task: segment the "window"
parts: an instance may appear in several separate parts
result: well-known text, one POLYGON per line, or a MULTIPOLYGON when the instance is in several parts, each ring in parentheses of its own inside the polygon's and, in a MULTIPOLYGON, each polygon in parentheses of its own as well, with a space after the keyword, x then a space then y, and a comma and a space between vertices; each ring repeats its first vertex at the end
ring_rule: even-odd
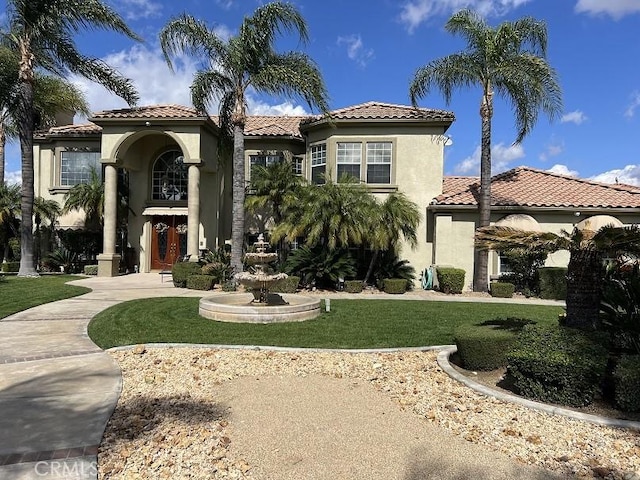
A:
POLYGON ((276 163, 284 161, 282 155, 250 155, 250 165, 252 170, 254 166, 261 166, 265 167, 270 166, 276 163))
POLYGON ((293 172, 295 175, 302 176, 303 174, 303 157, 294 156, 292 159, 292 166, 293 172))
POLYGON ((82 183, 85 184, 90 183, 92 169, 98 174, 98 178, 102 179, 102 170, 100 160, 100 152, 82 151, 61 151, 61 176, 60 185, 65 186, 71 186, 82 183))
POLYGON ((497 252, 498 254, 498 272, 501 276, 502 275, 513 273, 512 267, 506 255, 505 255, 501 252, 497 252))
POLYGON ((362 154, 362 144, 353 142, 339 142, 337 145, 336 157, 337 169, 337 175, 338 179, 345 175, 350 175, 360 180, 360 170, 362 154))
POLYGON ((188 173, 187 168, 183 162, 184 157, 179 150, 172 150, 164 153, 156 160, 153 166, 152 179, 152 200, 168 200, 175 201, 187 199, 188 181, 188 173))
POLYGON ((313 184, 324 184, 325 180, 327 157, 326 144, 321 144, 311 146, 311 180, 313 184))
POLYGON ((370 184, 391 184, 391 170, 392 142, 373 142, 366 145, 367 181, 370 184))

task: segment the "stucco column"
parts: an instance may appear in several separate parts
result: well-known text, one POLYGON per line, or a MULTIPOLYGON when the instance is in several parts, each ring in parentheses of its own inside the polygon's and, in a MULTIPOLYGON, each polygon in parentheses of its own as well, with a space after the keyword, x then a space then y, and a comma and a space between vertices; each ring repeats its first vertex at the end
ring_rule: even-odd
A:
POLYGON ((117 170, 115 164, 106 164, 104 175, 104 215, 103 238, 103 253, 98 256, 98 276, 112 277, 119 273, 119 264, 121 256, 116 254, 116 238, 117 216, 117 170))
POLYGON ((200 213, 200 171, 197 165, 191 164, 188 168, 188 213, 187 236, 187 254, 190 255, 189 260, 197 263, 199 255, 199 235, 200 213))

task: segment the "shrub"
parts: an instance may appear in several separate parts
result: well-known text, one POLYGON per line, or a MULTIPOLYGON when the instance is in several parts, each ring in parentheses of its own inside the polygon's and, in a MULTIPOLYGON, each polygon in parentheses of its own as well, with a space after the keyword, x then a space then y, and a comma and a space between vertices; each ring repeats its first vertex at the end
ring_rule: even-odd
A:
POLYGON ((201 274, 201 267, 198 263, 192 262, 176 262, 172 267, 172 276, 173 282, 175 287, 179 287, 184 288, 187 286, 187 279, 190 275, 197 274, 201 274))
POLYGON ((415 268, 406 260, 399 259, 396 252, 392 250, 382 252, 378 261, 373 275, 378 289, 383 290, 384 288, 383 283, 384 279, 392 278, 399 279, 403 279, 407 280, 407 285, 410 290, 413 286, 413 282, 415 278, 415 268))
POLYGON ((237 291, 237 286, 235 282, 231 281, 228 281, 222 284, 222 291, 225 292, 233 292, 237 291))
POLYGON ((636 412, 640 411, 640 355, 626 355, 622 356, 615 369, 613 374, 615 385, 615 400, 617 407, 624 411, 631 412, 636 412))
POLYGON ((547 299, 565 300, 567 288, 566 282, 567 268, 565 267, 543 267, 538 270, 540 284, 539 285, 540 298, 547 299))
POLYGON ((383 292, 390 294, 402 294, 406 292, 408 287, 408 283, 406 279, 391 278, 383 279, 383 292))
POLYGON ((187 277, 186 282, 186 288, 196 290, 212 290, 214 283, 214 279, 211 275, 196 274, 192 274, 187 277))
POLYGON ((46 256, 44 262, 47 267, 48 268, 53 271, 59 271, 60 267, 64 267, 65 273, 73 273, 74 267, 78 261, 78 257, 76 253, 63 247, 63 248, 58 249, 46 256))
POLYGON ((619 265, 608 271, 603 283, 602 295, 600 307, 602 327, 612 334, 614 347, 618 352, 629 353, 640 353, 640 267, 636 265, 631 266, 619 265))
POLYGON ((279 293, 296 293, 300 281, 300 277, 292 275, 285 279, 277 282, 271 287, 269 289, 270 292, 279 293))
POLYGON ((539 280, 538 271, 544 264, 548 255, 545 251, 532 251, 522 248, 502 249, 502 257, 508 264, 510 272, 501 276, 499 280, 514 284, 516 291, 527 295, 538 294, 539 280))
POLYGON ((463 367, 469 370, 488 371, 507 366, 507 354, 514 346, 517 333, 527 324, 536 323, 531 320, 511 317, 504 319, 498 318, 477 324, 467 325, 462 325, 455 330, 454 337, 460 359, 463 367))
POLYGON ((503 282, 492 282, 490 285, 490 293, 492 297, 505 298, 511 298, 515 291, 515 285, 511 283, 503 282))
POLYGON ((527 398, 577 407, 590 404, 598 391, 606 369, 608 358, 608 352, 603 339, 580 330, 563 327, 541 327, 529 325, 524 327, 517 339, 513 349, 507 356, 508 363, 507 372, 512 379, 517 392, 527 398))
POLYGON ((292 252, 288 257, 284 265, 286 274, 299 276, 304 286, 313 286, 333 288, 340 278, 345 278, 352 277, 356 274, 355 262, 347 250, 340 249, 330 250, 324 247, 317 247, 311 248, 304 246, 292 252))
POLYGON ((219 283, 223 284, 232 278, 233 272, 230 262, 230 254, 224 248, 220 247, 214 251, 209 251, 204 255, 203 260, 205 264, 202 268, 202 273, 206 275, 213 275, 215 283, 219 283))
POLYGON ((97 275, 98 273, 98 265, 85 265, 83 269, 84 274, 87 275, 97 275))
POLYGON ((12 262, 3 262, 2 265, 1 271, 4 273, 14 273, 19 271, 20 262, 10 261, 12 262))
POLYGON ((344 291, 348 293, 361 293, 363 289, 363 282, 360 280, 346 280, 345 282, 344 291))
POLYGON ((448 294, 458 294, 463 292, 465 272, 463 269, 443 267, 436 267, 437 278, 441 291, 448 294))

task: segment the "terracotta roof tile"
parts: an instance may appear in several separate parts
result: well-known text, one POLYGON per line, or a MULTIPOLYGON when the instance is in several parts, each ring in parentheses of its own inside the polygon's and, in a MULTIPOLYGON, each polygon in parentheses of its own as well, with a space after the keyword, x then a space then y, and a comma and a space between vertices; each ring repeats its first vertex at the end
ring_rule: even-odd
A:
POLYGON ((102 128, 94 123, 89 122, 82 124, 75 124, 51 127, 47 130, 40 131, 35 134, 38 136, 52 135, 57 136, 77 135, 98 134, 102 132, 102 128))
MULTIPOLYGON (((519 167, 492 177, 492 206, 564 207, 591 208, 640 208, 640 188, 626 185, 605 184, 561 175, 528 167, 519 167)), ((434 205, 477 205, 479 193, 479 179, 472 177, 445 177, 443 184, 443 193, 434 199, 434 205), (466 185, 462 178, 468 179, 466 185)))
POLYGON ((172 104, 166 105, 155 105, 129 108, 101 111, 94 114, 93 118, 97 119, 114 118, 121 119, 130 118, 134 119, 141 118, 202 118, 203 116, 195 108, 172 104))
MULTIPOLYGON (((455 118, 454 114, 450 111, 422 108, 415 108, 411 106, 392 104, 372 101, 361 104, 331 111, 331 116, 335 119, 391 119, 414 120, 426 119, 429 120, 440 120, 452 122, 455 118)), ((308 119, 303 123, 308 123, 324 119, 324 116, 317 115, 308 119)))
POLYGON ((308 117, 294 116, 248 116, 245 126, 245 134, 249 136, 289 136, 302 137, 299 127, 302 120, 308 117))

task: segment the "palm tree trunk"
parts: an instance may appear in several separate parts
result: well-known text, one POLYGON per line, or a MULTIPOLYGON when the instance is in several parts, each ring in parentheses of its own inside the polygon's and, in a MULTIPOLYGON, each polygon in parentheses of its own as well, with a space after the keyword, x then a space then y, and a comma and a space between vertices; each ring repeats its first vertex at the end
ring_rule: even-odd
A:
POLYGON ((242 272, 243 268, 243 264, 242 260, 244 241, 245 211, 244 213, 245 191, 245 170, 244 147, 244 123, 234 123, 233 169, 232 192, 232 201, 231 264, 234 273, 242 272))
POLYGON ((566 317, 565 326, 587 330, 592 330, 598 325, 600 306, 603 272, 602 257, 599 251, 587 249, 570 250, 570 260, 568 266, 567 277, 566 317))
POLYGON ((4 184, 5 178, 5 156, 6 136, 6 132, 4 123, 0 121, 0 186, 4 184))
MULTIPOLYGON (((493 93, 489 86, 487 92, 483 97, 480 112, 482 122, 481 125, 481 162, 480 195, 478 200, 479 210, 479 228, 490 225, 491 207, 491 122, 493 111, 492 97, 493 93)), ((476 292, 488 292, 488 251, 479 249, 477 246, 474 252, 474 261, 473 290, 476 292)))
POLYGON ((368 284, 369 279, 372 274, 374 266, 377 261, 379 255, 379 251, 380 250, 376 249, 373 254, 366 273, 365 277, 363 281, 363 284, 368 284))

